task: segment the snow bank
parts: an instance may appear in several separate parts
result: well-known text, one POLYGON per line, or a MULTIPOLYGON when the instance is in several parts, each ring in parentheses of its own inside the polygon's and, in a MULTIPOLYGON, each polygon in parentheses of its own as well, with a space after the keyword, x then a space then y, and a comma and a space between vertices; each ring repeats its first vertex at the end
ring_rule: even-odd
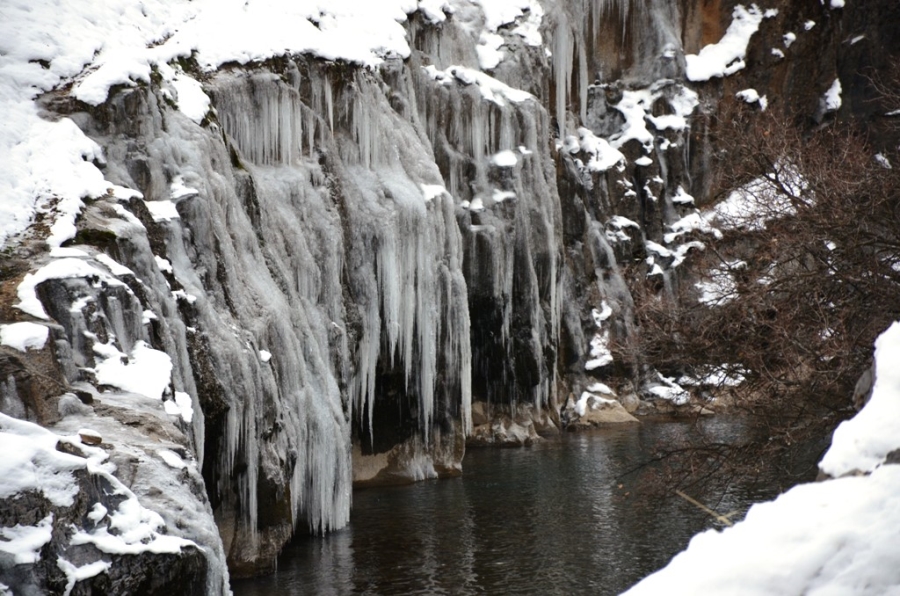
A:
POLYGON ((771 502, 753 505, 745 520, 723 531, 710 530, 693 537, 687 550, 678 555, 662 570, 650 576, 624 594, 631 596, 667 594, 671 596, 705 594, 740 596, 785 596, 802 594, 876 596, 900 593, 900 551, 897 547, 897 536, 900 531, 900 466, 886 466, 865 477, 855 477, 797 486, 771 502))
POLYGON ((853 419, 843 422, 835 431, 831 446, 820 463, 820 470, 834 478, 856 472, 871 472, 883 463, 888 453, 900 447, 900 366, 900 323, 895 323, 875 341, 875 380, 870 401, 853 419))
POLYGON ((807 594, 830 595, 846 594, 879 596, 900 593, 900 551, 897 547, 897 537, 900 533, 900 465, 884 465, 886 455, 900 444, 900 373, 896 365, 900 356, 900 323, 896 323, 875 341, 876 379, 871 400, 853 420, 843 423, 835 433, 832 445, 819 467, 832 476, 858 471, 871 472, 864 476, 848 476, 822 482, 798 485, 773 501, 752 506, 744 521, 722 531, 709 530, 694 537, 687 548, 662 569, 624 593, 629 596, 656 595, 725 594, 739 596, 770 596, 807 594))

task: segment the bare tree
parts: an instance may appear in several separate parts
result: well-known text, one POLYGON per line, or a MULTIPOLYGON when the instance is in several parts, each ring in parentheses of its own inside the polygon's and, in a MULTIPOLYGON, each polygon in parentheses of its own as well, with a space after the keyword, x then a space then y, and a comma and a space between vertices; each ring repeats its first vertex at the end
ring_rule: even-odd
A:
MULTIPOLYGON (((740 200, 742 209, 716 242, 703 237, 709 248, 694 266, 702 279, 726 278, 714 300, 703 301, 693 281, 685 279, 675 297, 665 296, 649 285, 635 289, 635 313, 640 332, 640 349, 647 362, 668 374, 689 373, 709 365, 725 363, 740 368, 747 381, 734 393, 735 402, 768 429, 769 440, 753 457, 771 457, 772 451, 827 433, 840 421, 853 413, 851 398, 856 381, 870 363, 874 338, 893 321, 900 319, 900 167, 897 154, 876 154, 863 134, 835 121, 810 132, 802 129, 787 115, 774 110, 763 112, 738 105, 723 112, 715 129, 722 152, 715 157, 714 201, 740 200)), ((697 455, 711 459, 695 447, 683 450, 687 469, 695 468, 697 455)), ((731 459, 740 467, 753 466, 746 451, 731 459)), ((716 446, 715 466, 726 460, 720 446, 716 446)))

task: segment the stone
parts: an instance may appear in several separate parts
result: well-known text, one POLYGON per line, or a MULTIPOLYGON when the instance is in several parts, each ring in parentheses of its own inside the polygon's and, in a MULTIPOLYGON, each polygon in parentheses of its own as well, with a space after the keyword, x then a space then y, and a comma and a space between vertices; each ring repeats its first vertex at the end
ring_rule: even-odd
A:
POLYGON ((95 431, 88 429, 80 429, 78 432, 79 437, 84 444, 94 446, 102 444, 102 436, 95 431))

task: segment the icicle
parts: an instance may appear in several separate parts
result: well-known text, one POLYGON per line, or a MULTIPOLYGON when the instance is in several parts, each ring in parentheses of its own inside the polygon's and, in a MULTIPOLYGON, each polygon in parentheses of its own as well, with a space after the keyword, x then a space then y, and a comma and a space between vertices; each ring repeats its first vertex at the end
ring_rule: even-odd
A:
POLYGON ((568 94, 571 87, 571 79, 573 44, 568 26, 565 21, 561 21, 557 26, 554 38, 553 69, 556 91, 556 115, 559 138, 565 138, 566 128, 566 118, 568 94))

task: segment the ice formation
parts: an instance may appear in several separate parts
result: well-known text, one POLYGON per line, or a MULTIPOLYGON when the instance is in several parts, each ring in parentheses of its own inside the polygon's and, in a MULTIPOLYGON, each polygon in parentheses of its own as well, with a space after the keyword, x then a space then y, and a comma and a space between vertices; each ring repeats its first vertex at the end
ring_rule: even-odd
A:
MULTIPOLYGON (((708 150, 701 95, 686 86, 743 70, 752 36, 776 11, 738 5, 722 40, 685 57, 686 21, 697 20, 668 0, 580 2, 524 0, 269 0, 143 0, 78 7, 18 0, 8 4, 0 26, 0 155, 0 247, 40 246, 14 279, 16 321, 0 325, 0 344, 20 358, 59 358, 59 383, 140 418, 148 417, 183 438, 183 444, 135 451, 156 480, 201 476, 210 502, 184 495, 188 508, 163 499, 166 528, 192 516, 204 521, 188 528, 222 578, 225 555, 233 569, 249 574, 264 569, 299 525, 323 533, 348 522, 355 465, 369 456, 397 455, 391 477, 414 480, 458 470, 473 401, 556 408, 570 386, 588 387, 576 409, 613 392, 601 380, 614 366, 650 378, 644 395, 686 404, 687 392, 677 383, 616 354, 636 338, 627 279, 652 275, 670 294, 693 255, 724 230, 763 224, 751 198, 771 197, 763 181, 753 181, 716 208, 695 209, 708 184, 697 161, 708 150), (219 534, 211 538, 212 515, 220 521, 219 534)), ((76 540, 123 552, 157 540, 158 519, 129 504, 129 512, 92 509, 97 520, 123 516, 116 532, 84 531, 76 540)), ((52 522, 1 530, 22 559, 32 559, 52 522)), ((73 393, 59 397, 58 431, 97 423, 73 393)), ((100 562, 81 565, 62 557, 57 565, 70 587, 111 571, 100 562)), ((25 391, 0 378, 0 404, 26 416, 25 391)), ((725 298, 725 278, 714 288, 700 288, 707 304, 725 298)), ((105 421, 99 435, 140 440, 105 421)), ((739 97, 765 108, 765 96, 746 88, 739 97)), ((834 110, 841 90, 834 87, 823 101, 834 110)), ((64 501, 66 487, 49 484, 52 497, 64 501)))

